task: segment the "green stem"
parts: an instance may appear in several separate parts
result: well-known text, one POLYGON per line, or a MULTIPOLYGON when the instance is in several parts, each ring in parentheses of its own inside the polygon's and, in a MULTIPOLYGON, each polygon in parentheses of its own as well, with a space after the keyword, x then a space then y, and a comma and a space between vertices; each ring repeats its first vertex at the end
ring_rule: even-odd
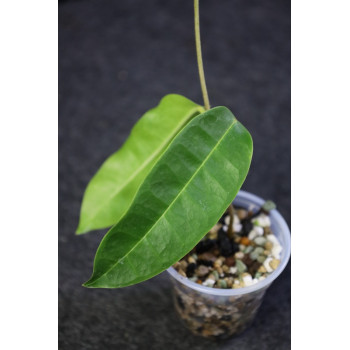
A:
POLYGON ((197 58, 199 74, 200 82, 203 96, 204 104, 205 109, 209 111, 210 107, 207 89, 205 79, 203 65, 201 47, 200 35, 199 16, 199 0, 194 0, 194 11, 195 33, 195 38, 196 44, 197 58))

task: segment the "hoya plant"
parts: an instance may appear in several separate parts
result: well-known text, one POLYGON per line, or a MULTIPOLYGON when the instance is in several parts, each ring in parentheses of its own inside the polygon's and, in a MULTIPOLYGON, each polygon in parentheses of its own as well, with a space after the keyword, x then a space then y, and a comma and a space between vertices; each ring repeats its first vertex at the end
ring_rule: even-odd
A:
POLYGON ((102 240, 96 253, 92 276, 83 286, 97 288, 115 288, 129 286, 146 280, 162 272, 179 260, 193 248, 217 222, 230 205, 244 182, 250 166, 253 148, 251 136, 247 130, 225 106, 211 108, 206 87, 202 60, 199 21, 199 0, 194 0, 195 36, 200 82, 203 95, 204 107, 193 102, 183 96, 172 94, 165 96, 156 107, 146 112, 135 125, 123 146, 105 161, 89 183, 84 194, 77 234, 82 234, 92 230, 111 227, 102 240))

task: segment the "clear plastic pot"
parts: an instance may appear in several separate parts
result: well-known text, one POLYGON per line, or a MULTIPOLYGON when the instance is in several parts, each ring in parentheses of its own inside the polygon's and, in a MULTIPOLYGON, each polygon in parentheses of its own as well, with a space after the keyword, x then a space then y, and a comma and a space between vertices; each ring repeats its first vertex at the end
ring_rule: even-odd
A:
MULTIPOLYGON (((252 322, 263 300, 264 295, 267 289, 276 278, 281 274, 288 262, 290 257, 290 231, 284 219, 276 209, 270 212, 271 227, 272 231, 279 241, 283 249, 281 253, 281 261, 278 267, 268 276, 263 280, 251 286, 237 289, 220 289, 207 287, 197 284, 182 276, 171 266, 167 271, 170 275, 174 287, 173 291, 175 308, 180 317, 188 328, 195 334, 211 338, 215 338, 224 339, 243 332, 252 322)), ((250 210, 257 211, 265 201, 257 196, 244 191, 240 191, 234 200, 233 204, 250 210)))

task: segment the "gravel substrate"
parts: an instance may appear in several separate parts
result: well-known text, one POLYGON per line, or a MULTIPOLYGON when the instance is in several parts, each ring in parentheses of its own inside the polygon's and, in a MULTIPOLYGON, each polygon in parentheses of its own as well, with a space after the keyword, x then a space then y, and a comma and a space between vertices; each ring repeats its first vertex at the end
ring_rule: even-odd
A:
POLYGON ((256 214, 241 208, 235 208, 234 220, 232 224, 233 232, 233 237, 229 238, 228 232, 230 223, 230 216, 226 212, 220 220, 208 233, 191 252, 173 266, 177 271, 181 275, 188 278, 192 281, 207 287, 220 288, 241 288, 255 284, 264 279, 277 268, 280 262, 280 256, 282 247, 270 227, 271 223, 267 212, 262 209, 256 214))

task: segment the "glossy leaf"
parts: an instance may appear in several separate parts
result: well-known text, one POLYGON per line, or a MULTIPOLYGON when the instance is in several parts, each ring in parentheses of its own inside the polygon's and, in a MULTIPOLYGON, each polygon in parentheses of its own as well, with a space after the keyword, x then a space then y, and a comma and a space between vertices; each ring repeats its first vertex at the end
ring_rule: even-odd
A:
POLYGON ((175 138, 143 182, 130 208, 120 222, 110 229, 100 244, 95 257, 93 276, 84 286, 91 287, 112 288, 128 286, 145 280, 152 277, 166 269, 181 258, 194 247, 218 220, 235 197, 247 174, 252 156, 252 140, 248 131, 238 122, 230 111, 224 107, 216 107, 194 118, 175 138))
POLYGON ((146 112, 133 128, 129 137, 121 149, 112 155, 106 160, 87 186, 83 199, 80 216, 80 221, 76 233, 81 234, 91 230, 109 227, 118 222, 130 205, 141 183, 174 137, 190 119, 204 111, 202 107, 180 95, 171 94, 164 97, 158 106, 146 112))

